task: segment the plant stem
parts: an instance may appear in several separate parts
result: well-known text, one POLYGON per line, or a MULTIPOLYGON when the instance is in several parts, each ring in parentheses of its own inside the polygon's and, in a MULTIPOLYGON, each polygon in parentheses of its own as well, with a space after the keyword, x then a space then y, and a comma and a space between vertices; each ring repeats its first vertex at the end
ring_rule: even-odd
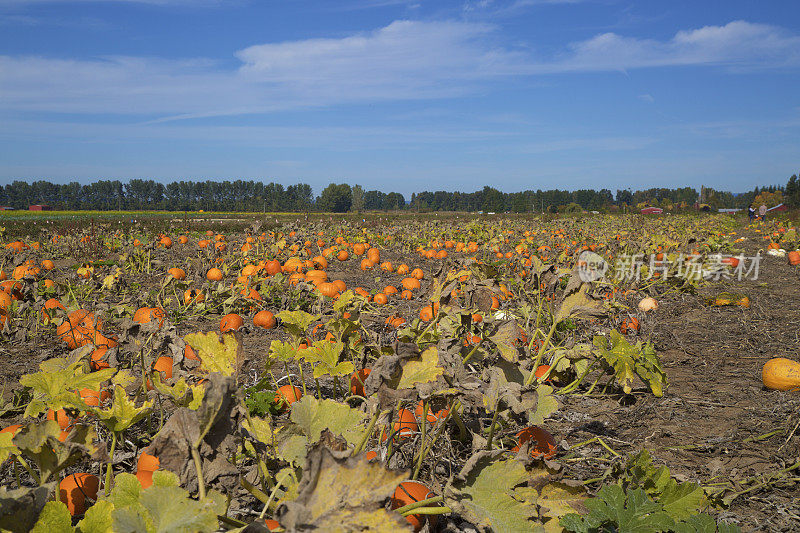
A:
POLYGON ((411 511, 407 511, 403 516, 414 515, 435 515, 452 513, 452 509, 448 507, 440 506, 436 506, 434 507, 422 507, 411 511))
POLYGON ((546 349, 552 338, 557 326, 557 322, 554 315, 553 319, 553 323, 546 337, 543 342, 538 351, 537 356, 532 366, 530 374, 528 378, 525 383, 525 386, 530 386, 536 377, 535 372, 539 365, 546 349))
POLYGON ((198 479, 198 491, 200 500, 205 499, 206 495, 205 486, 203 476, 202 467, 202 463, 201 458, 199 452, 195 446, 191 446, 191 452, 194 462, 196 470, 196 474, 198 479))
POLYGON ((423 401, 422 427, 421 444, 418 460, 412 476, 412 480, 416 480, 418 476, 425 455, 426 441, 427 417, 429 406, 429 401, 423 401))
POLYGON ((369 422, 368 426, 357 445, 354 449, 351 455, 352 456, 356 455, 362 451, 369 437, 373 430, 378 418, 382 415, 389 412, 388 410, 380 411, 376 410, 369 422))
POLYGON ((109 456, 109 462, 107 468, 104 491, 106 497, 110 495, 113 465, 113 459, 117 440, 117 436, 116 432, 112 432, 112 437, 111 448, 109 456))
POLYGON ((438 503, 443 501, 443 496, 435 496, 424 500, 417 501, 395 509, 396 512, 402 514, 408 511, 427 506, 434 503, 438 503))
POLYGON ((498 397, 495 407, 490 429, 489 437, 488 438, 486 447, 487 451, 492 449, 492 443, 495 430, 496 426, 497 419, 499 414, 499 405, 500 401, 498 397))

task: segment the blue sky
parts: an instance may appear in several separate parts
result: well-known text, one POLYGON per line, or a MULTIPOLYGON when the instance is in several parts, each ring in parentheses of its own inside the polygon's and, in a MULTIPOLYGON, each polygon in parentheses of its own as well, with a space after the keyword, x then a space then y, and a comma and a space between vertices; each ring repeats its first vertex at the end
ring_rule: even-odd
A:
POLYGON ((758 185, 781 184, 800 169, 800 3, 790 1, 436 0, 0 0, 0 184, 16 179, 89 182, 98 179, 260 179, 287 184, 309 182, 317 194, 331 181, 406 194, 422 190, 475 190, 489 184, 502 190, 706 186, 739 192, 758 185))

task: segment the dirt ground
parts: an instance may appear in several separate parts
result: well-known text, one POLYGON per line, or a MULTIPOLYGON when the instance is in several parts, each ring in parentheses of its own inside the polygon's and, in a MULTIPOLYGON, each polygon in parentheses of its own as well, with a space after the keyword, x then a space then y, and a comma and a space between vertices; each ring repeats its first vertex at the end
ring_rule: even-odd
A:
MULTIPOLYGON (((767 390, 761 385, 761 366, 772 357, 798 358, 800 346, 800 273, 784 259, 764 256, 758 279, 724 281, 704 287, 699 294, 673 296, 662 299, 657 310, 642 317, 641 339, 653 341, 668 376, 669 386, 661 399, 641 389, 622 399, 619 395, 561 396, 561 408, 547 423, 548 430, 571 446, 598 436, 617 453, 625 455, 647 447, 658 464, 666 464, 678 478, 706 484, 758 477, 792 466, 800 457, 800 394, 767 390), (751 307, 708 307, 702 304, 705 297, 727 290, 743 293, 750 298, 751 307)), ((738 497, 720 517, 737 524, 747 531, 800 531, 800 474, 795 471, 781 482, 755 489, 738 497)), ((5 384, 3 396, 7 402, 21 375, 36 370, 40 361, 65 351, 54 344, 50 336, 39 335, 23 343, 5 342, 0 345, 0 373, 5 384)), ((252 380, 261 370, 271 340, 281 333, 254 329, 244 337, 244 347, 249 363, 245 370, 252 380)), ((564 465, 572 478, 585 479, 599 477, 608 464, 598 459, 608 452, 596 443, 585 447, 586 460, 564 465)), ((388 281, 379 274, 345 270, 332 263, 329 277, 341 277, 349 286, 382 287, 388 281)), ((178 333, 217 328, 219 316, 212 316, 179 324, 178 333)), ((763 245, 758 234, 742 233, 749 239, 740 244, 750 257, 763 245)), ((421 304, 403 302, 398 305, 399 315, 411 317, 421 304)), ((408 264, 430 271, 435 263, 406 256, 408 264)), ((385 258, 396 262, 404 258, 386 253, 385 258)), ((9 417, 2 424, 14 423, 9 417)))
MULTIPOLYGON (((749 478, 784 469, 800 460, 800 394, 768 390, 762 386, 761 371, 764 363, 772 357, 798 358, 800 323, 800 280, 797 272, 784 258, 763 257, 758 279, 722 281, 703 288, 698 295, 685 295, 661 300, 659 308, 642 319, 641 337, 653 341, 669 379, 669 387, 661 399, 646 392, 636 393, 633 405, 621 405, 619 398, 570 396, 564 400, 557 427, 572 445, 599 435, 620 455, 648 448, 657 463, 666 464, 675 476, 704 484, 749 478), (702 304, 705 297, 724 291, 742 292, 751 299, 751 307, 708 307, 702 304)), ((800 531, 800 487, 796 471, 789 481, 739 496, 720 516, 748 531, 800 531)), ((755 255, 761 243, 758 235, 746 234, 749 239, 742 244, 746 256, 755 255)))

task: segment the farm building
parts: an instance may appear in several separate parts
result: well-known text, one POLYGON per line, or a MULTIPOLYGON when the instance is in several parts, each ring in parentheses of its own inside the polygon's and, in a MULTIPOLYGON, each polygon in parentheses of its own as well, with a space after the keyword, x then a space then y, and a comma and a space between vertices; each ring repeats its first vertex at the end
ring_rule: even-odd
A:
POLYGON ((29 208, 30 211, 49 211, 54 210, 52 206, 40 204, 35 204, 37 205, 30 205, 29 208))
POLYGON ((656 207, 649 207, 641 209, 641 214, 661 214, 663 213, 663 209, 656 207))

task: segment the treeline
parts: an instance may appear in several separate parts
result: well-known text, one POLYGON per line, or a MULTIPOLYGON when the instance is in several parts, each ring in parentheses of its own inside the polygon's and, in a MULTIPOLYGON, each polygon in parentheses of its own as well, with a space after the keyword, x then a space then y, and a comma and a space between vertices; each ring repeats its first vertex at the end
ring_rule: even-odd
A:
POLYGON ((744 208, 756 199, 769 198, 800 207, 800 180, 793 174, 786 186, 770 186, 739 194, 702 187, 699 192, 693 188, 654 188, 643 190, 600 190, 584 189, 572 191, 554 189, 506 193, 489 186, 471 193, 443 191, 413 193, 409 202, 401 193, 373 190, 365 191, 361 186, 331 183, 316 198, 310 185, 302 183, 287 186, 257 181, 177 181, 165 184, 151 180, 133 179, 126 183, 116 180, 103 180, 84 185, 77 182, 57 184, 46 181, 25 182, 17 181, 0 187, 0 205, 25 210, 31 205, 44 204, 61 210, 133 210, 279 212, 300 212, 313 211, 334 212, 394 210, 432 211, 507 212, 523 213, 538 212, 612 211, 653 206, 672 210, 691 209, 697 204, 707 204, 712 208, 744 208))

